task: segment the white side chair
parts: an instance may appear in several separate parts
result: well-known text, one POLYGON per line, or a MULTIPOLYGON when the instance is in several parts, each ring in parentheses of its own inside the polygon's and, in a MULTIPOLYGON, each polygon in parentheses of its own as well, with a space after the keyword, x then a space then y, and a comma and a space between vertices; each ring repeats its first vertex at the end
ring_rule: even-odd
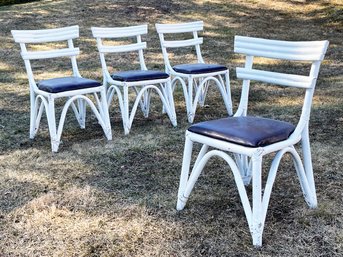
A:
POLYGON ((176 116, 173 97, 169 75, 162 71, 148 70, 144 60, 143 51, 146 47, 146 42, 142 42, 141 35, 147 34, 147 25, 141 25, 137 26, 108 28, 92 27, 92 32, 97 41, 97 46, 99 51, 103 74, 103 82, 107 87, 107 98, 109 107, 115 93, 117 94, 122 117, 124 130, 125 134, 129 134, 138 105, 140 105, 145 117, 148 117, 152 90, 156 91, 162 101, 163 107, 163 112, 167 113, 173 126, 177 126, 176 116), (105 54, 114 53, 127 53, 129 52, 138 52, 140 66, 140 70, 121 71, 110 74, 105 58, 105 54), (136 43, 130 44, 111 46, 103 44, 103 40, 117 38, 127 38, 132 37, 136 39, 136 43), (129 109, 129 89, 133 89, 136 95, 136 97, 131 112, 129 109))
POLYGON ((191 124, 193 122, 198 102, 200 106, 204 106, 206 95, 211 82, 217 87, 223 98, 224 103, 229 116, 233 115, 232 108, 231 93, 230 89, 229 72, 228 68, 222 65, 205 63, 202 56, 200 46, 203 42, 203 38, 198 36, 198 31, 203 31, 203 21, 198 21, 194 22, 175 24, 156 24, 156 29, 159 35, 166 71, 172 78, 172 86, 174 91, 177 82, 182 85, 186 105, 188 120, 191 124), (197 63, 172 65, 170 61, 167 49, 172 48, 189 47, 194 46, 196 51, 197 63), (193 39, 175 40, 165 40, 165 34, 175 34, 178 33, 192 33, 193 39))
POLYGON ((320 65, 328 46, 329 41, 291 42, 236 36, 235 41, 235 52, 246 55, 245 68, 237 68, 237 77, 243 80, 242 93, 238 110, 234 117, 202 122, 191 126, 186 132, 186 137, 177 205, 178 211, 183 209, 194 186, 205 165, 211 157, 218 156, 224 159, 230 167, 233 173, 253 240, 253 245, 258 247, 262 245, 262 234, 273 184, 276 176, 279 164, 285 153, 289 153, 292 158, 306 202, 312 208, 317 207, 317 201, 313 173, 309 139, 309 119, 313 95, 319 71, 320 65), (256 81, 303 89, 305 93, 301 116, 296 125, 283 121, 251 116, 247 116, 248 100, 250 81, 256 81), (311 69, 308 76, 273 72, 256 69, 252 68, 254 56, 295 61, 310 61, 311 69), (270 168, 267 180, 264 189, 262 189, 262 158, 269 153, 276 153, 270 168), (202 147, 190 173, 190 167, 193 142, 201 143, 202 147), (244 187, 252 181, 252 208, 244 187), (300 141, 303 161, 297 152, 295 146, 300 141))
POLYGON ((86 108, 88 103, 98 120, 108 140, 112 140, 112 135, 109 117, 106 100, 106 94, 105 87, 98 82, 90 79, 82 78, 78 70, 76 56, 80 53, 79 48, 75 48, 72 40, 79 37, 79 26, 71 26, 62 28, 38 30, 11 30, 16 43, 20 43, 21 51, 21 55, 24 60, 29 82, 31 107, 30 118, 30 138, 33 139, 37 133, 43 112, 45 110, 47 117, 51 141, 52 152, 57 152, 61 141, 60 141, 67 110, 71 106, 81 128, 85 128, 86 108), (30 60, 44 59, 49 58, 56 58, 59 57, 69 57, 71 61, 73 76, 48 79, 36 82, 32 70, 30 60), (27 50, 27 44, 47 43, 66 40, 67 48, 39 51, 27 50), (56 123, 55 112, 55 100, 59 98, 67 98, 62 111, 59 123, 56 123), (97 106, 85 95, 93 94, 95 98, 97 106))

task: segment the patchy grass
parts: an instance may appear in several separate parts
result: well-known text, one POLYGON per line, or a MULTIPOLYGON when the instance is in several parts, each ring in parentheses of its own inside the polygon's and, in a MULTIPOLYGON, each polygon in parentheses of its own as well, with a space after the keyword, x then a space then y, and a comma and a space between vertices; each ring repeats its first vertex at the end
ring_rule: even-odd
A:
MULTIPOLYGON (((159 1, 155 0, 133 1, 116 1, 47 0, 17 5, 0 7, 0 174, 0 256, 342 256, 343 248, 342 188, 343 130, 343 84, 342 5, 340 0, 292 1, 279 0, 227 1, 214 0, 202 1, 159 1), (90 26, 122 26, 149 23, 147 58, 148 67, 163 69, 163 61, 154 24, 198 20, 205 21, 203 55, 208 62, 225 64, 230 67, 235 106, 239 98, 240 82, 235 79, 234 67, 242 65, 243 57, 233 54, 233 35, 244 35, 291 40, 330 40, 330 47, 322 66, 313 105, 310 130, 319 207, 311 211, 303 200, 299 186, 289 159, 282 163, 272 196, 264 233, 264 244, 261 250, 253 249, 248 228, 231 173, 221 161, 212 161, 201 176, 185 210, 181 212, 175 211, 176 197, 183 150, 184 134, 187 124, 182 92, 177 90, 175 97, 179 126, 173 129, 165 115, 160 114, 161 106, 155 98, 150 118, 146 120, 140 112, 136 117, 130 136, 124 136, 117 102, 111 110, 114 140, 108 143, 94 117, 88 116, 86 130, 79 129, 75 120, 69 115, 62 137, 63 143, 58 154, 51 155, 49 137, 45 117, 36 140, 28 140, 29 114, 29 95, 26 76, 18 45, 14 44, 9 30, 48 28, 79 24, 81 37, 76 41, 82 52, 78 60, 82 75, 101 81, 101 69, 97 51, 90 30, 90 26)), ((299 112, 300 91, 257 85, 252 88, 250 112, 295 121, 299 112)), ((197 110, 196 122, 225 116, 225 109, 216 91, 209 94, 206 108, 197 110)), ((34 63, 34 69, 40 78, 67 74, 61 62, 34 63)), ((308 72, 301 65, 291 66, 287 63, 260 61, 262 66, 295 73, 308 72)), ((131 68, 133 64, 125 64, 125 59, 112 59, 120 64, 113 69, 131 68)), ((175 63, 182 58, 190 60, 191 55, 175 56, 175 63)))

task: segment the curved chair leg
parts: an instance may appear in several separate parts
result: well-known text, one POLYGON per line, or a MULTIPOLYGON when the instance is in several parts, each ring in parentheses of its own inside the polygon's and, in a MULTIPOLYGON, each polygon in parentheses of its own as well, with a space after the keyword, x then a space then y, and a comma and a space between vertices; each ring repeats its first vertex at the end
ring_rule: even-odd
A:
POLYGON ((232 106, 232 102, 230 88, 229 76, 227 71, 225 74, 225 83, 221 75, 215 76, 210 76, 196 80, 192 78, 192 75, 188 79, 188 87, 184 88, 184 92, 187 111, 188 121, 189 123, 193 123, 195 115, 197 104, 199 103, 200 106, 203 106, 206 98, 209 86, 211 81, 216 85, 219 90, 221 94, 226 108, 229 116, 233 114, 232 106), (195 90, 194 99, 193 96, 193 88, 195 90))
POLYGON ((167 91, 163 86, 161 89, 154 85, 145 85, 140 91, 136 90, 136 98, 134 102, 131 110, 129 109, 128 86, 123 86, 123 97, 121 91, 117 88, 115 88, 116 92, 118 96, 120 108, 122 116, 124 131, 125 135, 129 134, 133 121, 135 115, 138 107, 138 105, 142 106, 142 101, 147 111, 147 116, 149 108, 151 97, 151 91, 154 90, 158 93, 163 104, 165 112, 166 111, 171 122, 174 127, 177 126, 177 122, 173 98, 170 85, 167 86, 167 91))
POLYGON ((150 85, 146 86, 141 90, 137 96, 132 108, 131 112, 129 115, 129 122, 130 126, 131 126, 134 117, 139 103, 145 92, 145 91, 150 90, 148 91, 154 90, 156 91, 160 98, 169 118, 171 122, 174 127, 177 126, 177 122, 175 112, 173 106, 171 106, 165 93, 164 87, 158 88, 157 86, 153 85, 150 85))
MULTIPOLYGON (((146 119, 149 115, 150 105, 151 98, 151 94, 150 90, 146 90, 140 100, 139 103, 140 106, 144 116, 146 119)), ((136 97, 138 97, 140 91, 135 85, 133 88, 136 94, 136 97)))
MULTIPOLYGON (((209 86, 209 81, 207 81, 203 87, 201 89, 201 93, 199 97, 199 100, 198 101, 200 106, 203 107, 204 107, 205 103, 205 101, 207 94, 209 86)), ((203 79, 201 79, 203 78, 199 79, 199 85, 201 85, 203 79)))

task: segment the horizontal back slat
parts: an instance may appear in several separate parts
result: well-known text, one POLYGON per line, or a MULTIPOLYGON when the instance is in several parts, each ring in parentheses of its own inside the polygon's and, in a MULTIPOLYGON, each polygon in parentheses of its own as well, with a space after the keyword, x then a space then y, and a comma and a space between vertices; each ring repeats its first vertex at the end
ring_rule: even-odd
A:
POLYGON ((73 56, 75 56, 79 54, 80 52, 79 48, 66 48, 62 49, 53 50, 41 51, 34 51, 22 52, 21 54, 24 60, 43 59, 60 57, 73 56))
POLYGON ((157 32, 160 33, 181 33, 190 32, 199 31, 203 30, 203 21, 197 21, 195 22, 184 23, 174 24, 155 24, 157 32))
POLYGON ((252 80, 279 85, 286 86, 301 88, 311 88, 312 84, 314 78, 312 78, 308 76, 297 75, 282 73, 273 72, 267 71, 263 71, 254 69, 240 68, 236 68, 237 76, 237 78, 245 80, 252 80))
POLYGON ((148 26, 146 24, 144 25, 133 26, 125 27, 117 27, 109 28, 93 27, 91 28, 93 36, 97 38, 114 38, 127 37, 131 37, 139 35, 147 34, 148 30, 148 26))
POLYGON ((98 47, 100 53, 116 53, 134 51, 141 50, 146 48, 147 46, 146 42, 141 42, 143 43, 138 43, 125 45, 115 46, 103 46, 103 45, 98 47))
POLYGON ((163 43, 163 47, 171 48, 182 47, 198 45, 203 43, 203 38, 197 38, 195 39, 182 40, 168 41, 164 41, 163 43))
POLYGON ((325 53, 329 43, 328 41, 302 41, 296 42, 273 40, 239 36, 235 36, 234 50, 235 52, 251 56, 255 56, 271 58, 280 59, 290 60, 305 61, 319 61, 323 60, 325 53))
POLYGON ((80 26, 77 25, 73 26, 53 29, 33 30, 12 30, 11 32, 15 40, 15 42, 20 43, 36 43, 51 42, 60 41, 77 38, 79 37, 79 27, 80 26))

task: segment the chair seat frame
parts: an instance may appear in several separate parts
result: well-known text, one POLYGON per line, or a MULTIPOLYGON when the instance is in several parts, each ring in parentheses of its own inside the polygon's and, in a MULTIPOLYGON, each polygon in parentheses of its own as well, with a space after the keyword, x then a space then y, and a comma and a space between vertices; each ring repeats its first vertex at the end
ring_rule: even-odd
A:
POLYGON ((123 52, 138 51, 139 59, 141 70, 147 70, 143 55, 143 51, 146 47, 146 42, 142 42, 141 36, 147 33, 147 25, 138 25, 138 26, 107 28, 92 27, 92 32, 97 41, 97 46, 99 51, 103 74, 103 84, 106 88, 107 102, 109 108, 116 94, 118 98, 120 111, 121 113, 123 125, 125 135, 129 134, 139 104, 143 113, 144 117, 148 117, 150 108, 151 96, 152 91, 156 92, 161 100, 163 106, 162 113, 167 113, 168 116, 173 126, 177 126, 177 122, 173 96, 171 86, 171 82, 170 77, 161 79, 154 79, 135 81, 130 82, 114 80, 111 76, 108 70, 105 58, 105 54, 110 53, 118 53, 123 52), (136 37, 137 43, 129 45, 115 46, 104 46, 101 40, 108 38, 121 38, 124 37, 136 37), (129 89, 133 89, 136 95, 131 111, 129 109, 129 89))
POLYGON ((225 160, 233 173, 253 241, 253 245, 259 248, 262 244, 262 235, 270 197, 281 159, 286 153, 290 154, 298 177, 305 200, 310 208, 314 208, 318 205, 314 180, 309 137, 309 119, 313 95, 320 65, 328 46, 328 41, 296 42, 279 41, 235 36, 235 51, 247 55, 245 69, 237 68, 237 77, 243 79, 243 84, 241 98, 238 110, 235 114, 236 117, 247 115, 247 111, 250 80, 255 80, 267 83, 273 82, 279 85, 297 87, 306 89, 301 116, 295 130, 288 139, 262 147, 249 147, 216 139, 188 131, 186 131, 182 168, 178 193, 177 210, 183 209, 197 180, 210 158, 218 156, 225 160), (252 69, 253 60, 252 49, 255 56, 293 60, 310 61, 312 64, 309 76, 283 76, 278 73, 272 72, 273 76, 267 77, 256 76, 260 72, 252 69), (262 175, 262 158, 271 153, 276 153, 270 167, 264 188, 262 186, 263 182, 262 175), (190 169, 193 147, 193 143, 201 143, 202 147, 191 170, 190 169), (245 187, 252 182, 252 198, 250 203, 245 187), (298 153, 295 145, 301 142, 302 159, 298 153), (309 53, 302 56, 297 53, 303 49, 309 53), (277 51, 270 53, 270 47, 276 47, 282 54, 277 51), (244 49, 239 48, 244 45, 244 49))
POLYGON ((51 146, 52 152, 58 152, 59 146, 61 142, 61 136, 67 112, 70 105, 81 128, 85 128, 86 114, 87 104, 95 115, 104 132, 107 139, 112 141, 112 135, 110 122, 107 107, 105 86, 101 86, 82 89, 65 91, 57 93, 51 93, 39 89, 35 80, 31 66, 30 60, 51 58, 64 57, 70 57, 74 77, 81 78, 77 65, 76 56, 80 53, 79 48, 75 48, 73 44, 73 39, 79 38, 79 26, 72 26, 62 28, 38 30, 11 30, 16 43, 20 43, 22 57, 23 57, 28 77, 30 89, 30 139, 34 139, 38 131, 43 112, 44 110, 46 113, 51 141, 51 146), (37 51, 28 51, 25 44, 44 43, 60 41, 68 41, 68 48, 55 50, 37 51), (55 101, 59 98, 67 98, 62 110, 59 121, 56 120, 55 105, 55 101), (87 95, 93 95, 96 102, 96 105, 87 95))
POLYGON ((205 101, 209 87, 212 83, 218 89, 223 99, 228 115, 233 115, 232 106, 230 85, 229 70, 214 72, 206 72, 199 74, 188 74, 175 71, 170 62, 167 50, 169 48, 173 48, 194 46, 195 48, 198 63, 205 64, 201 52, 200 45, 203 41, 203 38, 198 38, 198 31, 203 30, 203 21, 196 21, 198 22, 193 22, 177 24, 156 24, 156 29, 159 35, 164 60, 166 73, 170 74, 172 81, 171 80, 173 92, 178 84, 181 84, 185 100, 188 122, 193 123, 198 103, 202 108, 205 104, 205 101), (189 32, 193 33, 193 39, 174 41, 166 41, 163 34, 183 33, 187 33, 189 32))

